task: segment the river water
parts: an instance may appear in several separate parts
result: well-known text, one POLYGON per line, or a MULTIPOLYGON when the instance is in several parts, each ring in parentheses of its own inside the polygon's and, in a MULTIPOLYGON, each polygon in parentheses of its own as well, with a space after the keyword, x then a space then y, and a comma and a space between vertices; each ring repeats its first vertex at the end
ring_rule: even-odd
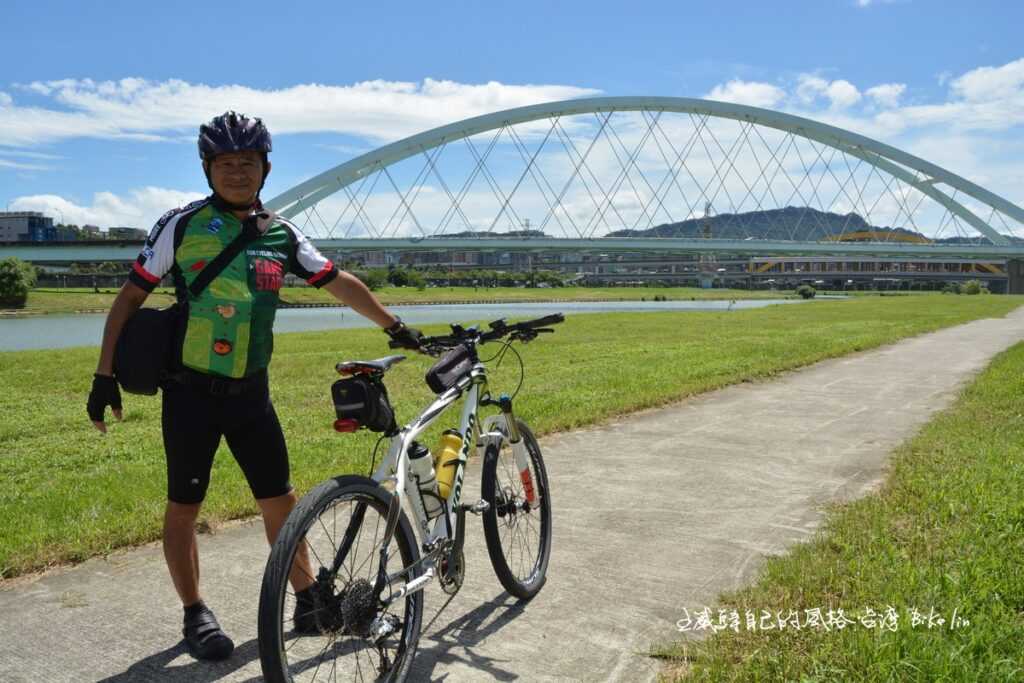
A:
MULTIPOLYGON (((425 306, 388 306, 390 310, 412 326, 436 323, 483 323, 504 317, 510 322, 561 312, 567 315, 613 312, 694 311, 719 311, 758 308, 775 304, 802 303, 799 299, 716 301, 513 303, 507 304, 444 304, 425 306)), ((105 314, 75 314, 71 315, 45 315, 0 319, 0 351, 62 348, 80 346, 99 346, 105 314)), ((338 307, 280 309, 277 314, 274 330, 279 333, 344 328, 371 327, 371 323, 350 309, 338 307)))

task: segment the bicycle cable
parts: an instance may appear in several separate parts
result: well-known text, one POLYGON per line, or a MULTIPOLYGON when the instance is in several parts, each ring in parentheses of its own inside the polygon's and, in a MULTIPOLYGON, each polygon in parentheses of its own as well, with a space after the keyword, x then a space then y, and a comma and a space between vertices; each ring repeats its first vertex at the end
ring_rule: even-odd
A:
POLYGON ((375 445, 372 453, 369 474, 372 478, 376 462, 377 452, 381 443, 387 436, 382 434, 378 439, 375 445))
POLYGON ((512 340, 502 341, 502 348, 493 356, 483 361, 486 363, 497 359, 495 366, 496 371, 501 365, 507 352, 511 350, 516 357, 520 367, 520 377, 516 388, 511 396, 512 400, 516 397, 523 385, 525 377, 525 366, 521 357, 517 350, 512 346, 512 340))

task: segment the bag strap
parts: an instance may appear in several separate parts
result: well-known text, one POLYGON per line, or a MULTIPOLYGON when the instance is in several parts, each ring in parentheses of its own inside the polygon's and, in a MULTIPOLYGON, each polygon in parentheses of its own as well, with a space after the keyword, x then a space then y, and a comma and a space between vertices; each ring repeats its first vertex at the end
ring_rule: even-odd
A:
MULTIPOLYGON (((210 262, 205 266, 188 288, 189 293, 192 298, 197 298, 200 294, 248 244, 259 238, 264 233, 255 225, 246 225, 251 221, 247 220, 243 223, 242 232, 231 242, 210 262)), ((273 218, 272 214, 269 218, 273 218)))

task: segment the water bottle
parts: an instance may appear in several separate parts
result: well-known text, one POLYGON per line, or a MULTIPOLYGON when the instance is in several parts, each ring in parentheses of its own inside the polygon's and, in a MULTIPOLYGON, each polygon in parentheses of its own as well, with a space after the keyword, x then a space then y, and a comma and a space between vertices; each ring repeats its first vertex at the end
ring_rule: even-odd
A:
POLYGON ((450 494, 459 462, 459 455, 462 445, 462 436, 457 430, 449 429, 442 434, 441 449, 436 458, 435 467, 438 489, 440 496, 447 500, 450 494))
POLYGON ((442 512, 442 500, 438 494, 438 485, 435 475, 433 464, 433 459, 428 449, 414 440, 410 445, 408 453, 410 466, 410 473, 414 479, 414 486, 418 489, 422 505, 427 518, 432 519, 442 512))

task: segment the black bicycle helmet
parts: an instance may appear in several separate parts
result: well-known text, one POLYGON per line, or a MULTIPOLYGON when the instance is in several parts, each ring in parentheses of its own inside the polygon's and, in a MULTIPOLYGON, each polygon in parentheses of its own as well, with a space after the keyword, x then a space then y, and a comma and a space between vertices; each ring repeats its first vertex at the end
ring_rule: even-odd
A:
POLYGON ((259 205, 259 194, 265 183, 269 170, 267 155, 272 151, 271 135, 260 118, 251 118, 233 111, 229 111, 200 126, 198 146, 208 184, 217 194, 210 177, 208 164, 216 156, 226 153, 248 151, 260 152, 263 160, 263 177, 253 205, 236 205, 228 202, 217 195, 222 203, 229 208, 243 210, 259 205))
POLYGON ((244 151, 256 151, 265 155, 272 151, 271 135, 259 118, 251 118, 233 111, 229 111, 200 126, 198 145, 200 156, 205 162, 220 154, 244 151))

